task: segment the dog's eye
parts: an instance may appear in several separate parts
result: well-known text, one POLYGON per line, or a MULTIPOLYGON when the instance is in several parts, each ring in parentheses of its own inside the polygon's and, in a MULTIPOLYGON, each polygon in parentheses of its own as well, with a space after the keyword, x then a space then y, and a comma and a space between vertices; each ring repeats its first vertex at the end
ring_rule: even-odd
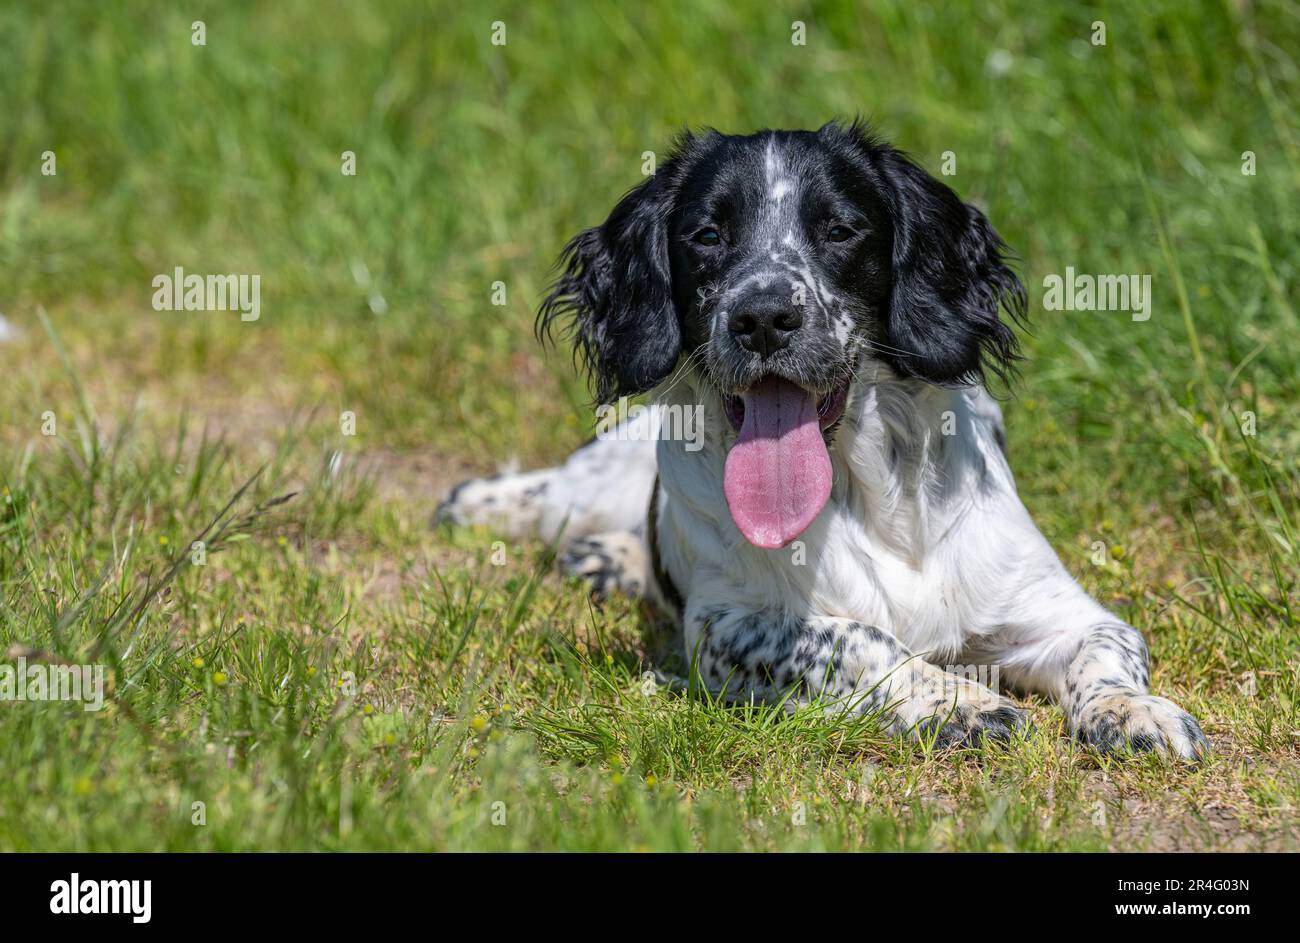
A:
POLYGON ((853 230, 843 225, 836 225, 831 227, 828 233, 828 239, 832 242, 844 242, 850 239, 854 234, 853 230))
POLYGON ((708 247, 716 246, 720 244, 721 238, 719 232, 713 228, 705 228, 696 233, 693 237, 693 241, 701 245, 708 247))

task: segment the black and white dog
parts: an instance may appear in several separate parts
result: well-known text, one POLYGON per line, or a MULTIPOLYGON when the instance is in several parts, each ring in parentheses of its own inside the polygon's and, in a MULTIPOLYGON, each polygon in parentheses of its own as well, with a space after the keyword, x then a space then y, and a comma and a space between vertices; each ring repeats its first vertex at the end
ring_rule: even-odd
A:
POLYGON ((1004 375, 1017 359, 1015 336, 999 315, 1023 316, 1026 292, 1004 259, 1005 246, 983 214, 856 123, 805 131, 686 135, 656 174, 622 198, 604 224, 577 235, 564 252, 562 274, 540 308, 541 329, 571 314, 575 343, 602 403, 649 391, 655 407, 576 452, 563 467, 464 482, 442 503, 440 518, 567 542, 563 566, 590 579, 599 591, 645 592, 681 623, 684 650, 707 685, 732 696, 793 702, 816 698, 883 710, 900 733, 934 733, 943 745, 1006 737, 1026 725, 1026 713, 963 666, 984 665, 1015 690, 1044 692, 1061 704, 1073 735, 1099 752, 1165 750, 1193 759, 1209 748, 1197 721, 1169 700, 1148 694, 1148 654, 1142 635, 1089 597, 1064 568, 1019 501, 1008 462, 1000 409, 982 385, 986 369, 1004 375), (663 434, 662 419, 674 407, 700 410, 702 432, 694 443, 663 434))

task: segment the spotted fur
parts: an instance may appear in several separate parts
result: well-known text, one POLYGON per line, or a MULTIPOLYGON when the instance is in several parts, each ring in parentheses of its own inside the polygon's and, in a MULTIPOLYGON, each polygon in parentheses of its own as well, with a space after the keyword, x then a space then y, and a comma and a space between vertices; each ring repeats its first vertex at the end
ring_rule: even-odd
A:
POLYGON ((575 539, 569 543, 560 560, 560 566, 565 573, 582 578, 590 585, 593 597, 603 599, 616 591, 632 597, 641 596, 650 576, 644 536, 630 532, 613 532, 575 539))
POLYGON ((884 712, 891 730, 907 735, 934 738, 940 746, 975 745, 983 737, 1003 741, 1028 728, 1027 714, 1011 701, 984 686, 930 664, 905 648, 896 638, 881 629, 853 620, 823 617, 792 620, 783 610, 743 611, 708 608, 687 614, 685 641, 702 679, 710 688, 738 700, 780 701, 790 706, 817 701, 832 710, 884 712))

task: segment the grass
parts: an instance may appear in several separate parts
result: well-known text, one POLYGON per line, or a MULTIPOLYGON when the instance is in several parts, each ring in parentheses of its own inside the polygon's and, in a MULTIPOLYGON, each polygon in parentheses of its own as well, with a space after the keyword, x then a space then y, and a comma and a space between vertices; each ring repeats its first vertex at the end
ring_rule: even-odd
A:
POLYGON ((0 662, 105 664, 112 696, 98 714, 64 702, 0 704, 0 849, 677 849, 1074 850, 1296 848, 1300 843, 1300 617, 1295 594, 1300 565, 1300 344, 1294 287, 1299 266, 1298 10, 1286 2, 1061 6, 872 4, 503 4, 489 15, 453 3, 102 5, 32 0, 0 9, 0 311, 20 333, 0 346, 0 662), (1039 732, 1003 751, 944 754, 890 739, 872 722, 720 706, 701 694, 655 690, 643 680, 659 641, 626 600, 597 609, 550 570, 546 548, 426 526, 442 488, 499 460, 553 462, 585 438, 593 417, 566 355, 533 344, 530 316, 558 248, 579 227, 596 223, 680 126, 811 126, 860 111, 936 173, 946 150, 957 156, 952 186, 984 207, 1019 256, 1034 307, 1025 378, 1006 405, 1014 470, 1027 505, 1072 572, 1152 643, 1155 686, 1201 718, 1218 751, 1205 766, 1101 761, 1073 748, 1048 704, 1030 700, 1039 732), (1153 317, 1041 310, 1042 278, 1069 266, 1086 273, 1151 273, 1153 317), (259 273, 262 315, 153 311, 151 278, 173 270, 259 273), (807 46, 791 45, 791 21, 807 23, 807 46), (339 173, 343 150, 356 153, 357 176, 339 173), (506 23, 506 46, 490 45, 493 20, 506 23), (1093 20, 1107 23, 1106 46, 1091 45, 1093 20), (207 45, 191 45, 192 21, 205 21, 207 45), (44 151, 56 153, 57 175, 40 173, 44 151))

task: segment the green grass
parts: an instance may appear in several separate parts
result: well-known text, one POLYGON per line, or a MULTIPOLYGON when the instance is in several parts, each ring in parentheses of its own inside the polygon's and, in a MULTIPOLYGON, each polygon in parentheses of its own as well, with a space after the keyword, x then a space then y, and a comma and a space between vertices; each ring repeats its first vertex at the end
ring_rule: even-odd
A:
POLYGON ((1162 849, 1300 847, 1300 608, 1300 410, 1298 65, 1300 19, 1293 4, 955 4, 564 4, 504 3, 482 14, 455 3, 32 3, 0 8, 0 310, 22 333, 0 347, 0 659, 108 665, 112 696, 99 714, 68 703, 0 703, 0 849, 1162 849), (935 173, 946 150, 958 157, 954 188, 983 207, 1019 256, 1034 307, 1024 380, 1006 406, 1014 471, 1029 510, 1083 584, 1148 636, 1156 687, 1201 718, 1218 752, 1197 770, 1157 760, 1103 762, 1073 748, 1050 706, 1031 699, 1038 733, 1004 750, 942 754, 892 739, 871 722, 721 706, 698 694, 650 690, 641 679, 662 642, 626 600, 597 610, 549 569, 545 547, 426 526, 441 489, 500 460, 555 461, 584 439, 593 419, 566 352, 543 352, 531 339, 531 314, 562 241, 606 212, 680 126, 805 127, 861 112, 935 173), (1041 310, 1042 278, 1065 270, 1152 274, 1153 317, 1041 310), (194 273, 260 273, 262 316, 153 311, 151 278, 179 265, 194 273), (208 526, 205 565, 191 564, 191 541, 208 526), (206 21, 207 46, 190 45, 191 21, 206 21), (807 23, 807 46, 790 44, 791 20, 807 23), (356 152, 358 175, 340 174, 341 151, 356 152), (506 22, 507 45, 489 44, 493 19, 506 22), (1092 21, 1106 21, 1107 45, 1090 45, 1092 21), (341 435, 341 412, 356 414, 356 436, 341 435), (1255 152, 1257 174, 1242 175, 1242 152, 1255 152), (52 149, 58 175, 39 172, 52 149))

